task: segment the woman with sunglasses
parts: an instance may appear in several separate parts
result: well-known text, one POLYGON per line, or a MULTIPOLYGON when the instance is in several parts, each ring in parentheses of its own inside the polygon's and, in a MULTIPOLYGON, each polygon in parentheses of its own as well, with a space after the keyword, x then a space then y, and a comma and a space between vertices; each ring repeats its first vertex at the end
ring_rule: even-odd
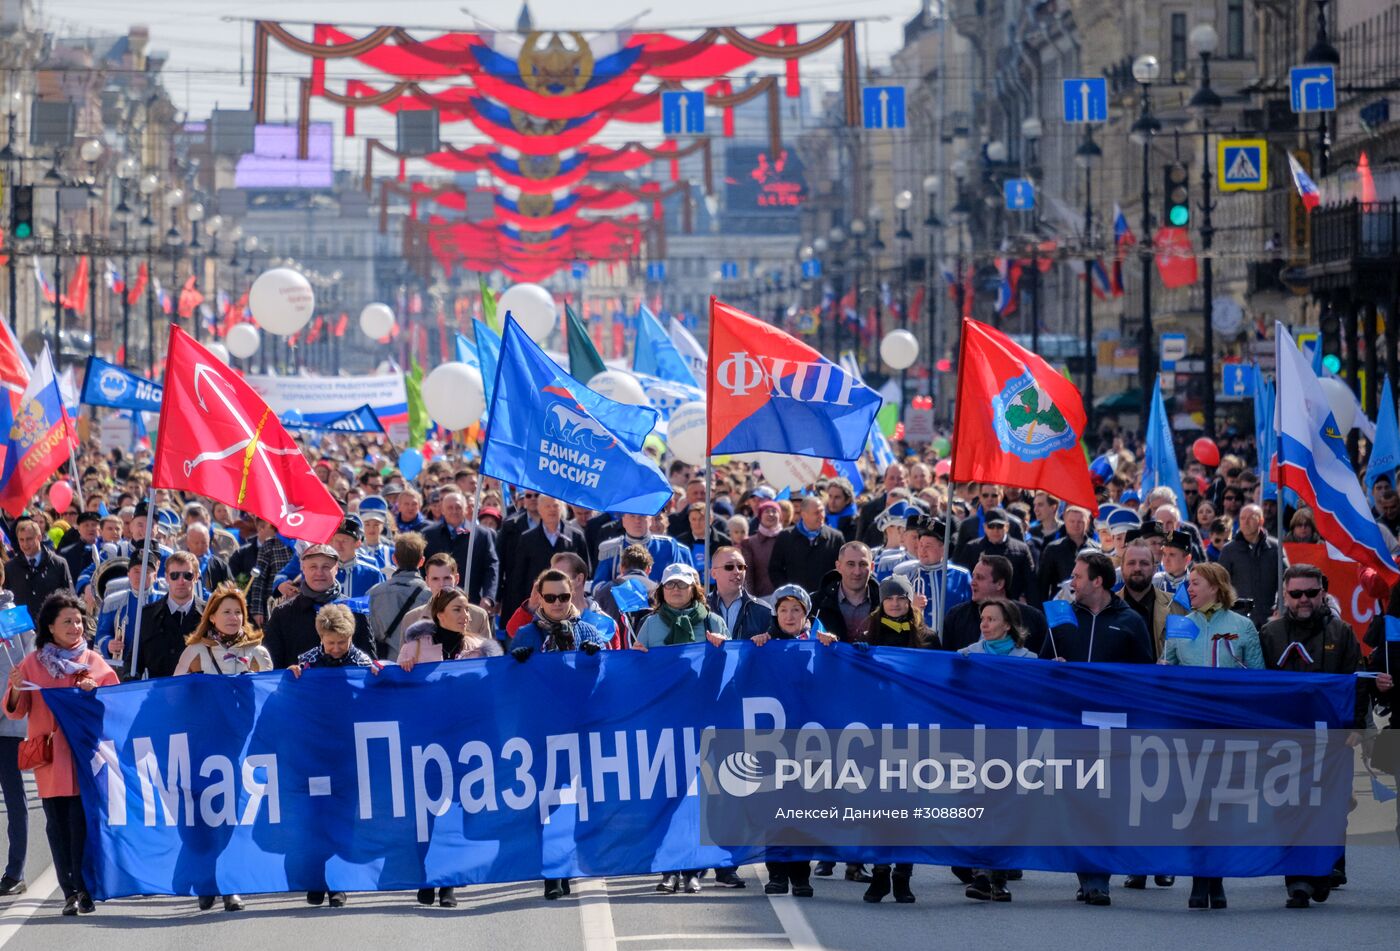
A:
POLYGON ((432 663, 450 660, 482 658, 503 655, 503 649, 493 636, 470 633, 470 605, 465 591, 454 586, 444 586, 429 602, 429 618, 414 623, 405 631, 397 662, 407 673, 418 663, 432 663))
MULTIPOLYGON (((1237 597, 1228 572, 1221 564, 1208 562, 1192 566, 1188 577, 1187 589, 1192 609, 1177 633, 1171 628, 1176 619, 1169 620, 1162 662, 1169 665, 1240 669, 1264 669, 1264 660, 1259 636, 1252 620, 1231 610, 1237 597)), ((1223 909, 1227 907, 1222 877, 1193 877, 1188 907, 1194 909, 1223 909)))
MULTIPOLYGON (((540 573, 532 586, 533 597, 538 606, 530 622, 520 628, 510 643, 510 654, 519 662, 525 662, 536 652, 553 652, 578 650, 590 656, 607 647, 610 639, 595 626, 582 619, 578 608, 573 603, 573 583, 568 574, 552 567, 540 573)), ((544 899, 554 900, 570 893, 570 880, 566 878, 544 879, 544 899)))

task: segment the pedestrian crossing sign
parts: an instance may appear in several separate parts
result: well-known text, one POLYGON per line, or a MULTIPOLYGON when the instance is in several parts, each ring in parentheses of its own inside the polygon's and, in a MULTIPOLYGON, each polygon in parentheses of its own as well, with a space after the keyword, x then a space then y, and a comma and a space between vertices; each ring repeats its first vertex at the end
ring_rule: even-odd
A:
POLYGON ((1217 156, 1217 165, 1219 172, 1219 188, 1220 192, 1241 191, 1267 191, 1267 141, 1262 139, 1229 139, 1223 138, 1218 141, 1217 156))

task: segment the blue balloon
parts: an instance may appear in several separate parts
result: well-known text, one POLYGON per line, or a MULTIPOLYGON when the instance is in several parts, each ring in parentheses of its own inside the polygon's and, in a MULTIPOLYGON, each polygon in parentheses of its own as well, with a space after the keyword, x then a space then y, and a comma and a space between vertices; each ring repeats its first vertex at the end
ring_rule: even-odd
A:
POLYGON ((424 459, 421 452, 416 449, 410 448, 404 450, 398 457, 398 468, 405 479, 411 480, 416 479, 423 469, 424 459))

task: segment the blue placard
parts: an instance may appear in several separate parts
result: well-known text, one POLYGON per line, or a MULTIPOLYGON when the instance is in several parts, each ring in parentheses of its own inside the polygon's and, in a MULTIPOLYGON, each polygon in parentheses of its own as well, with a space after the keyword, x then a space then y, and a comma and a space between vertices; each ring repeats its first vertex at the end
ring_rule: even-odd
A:
POLYGON ((703 134, 705 130, 705 94, 701 91, 665 91, 661 95, 663 133, 668 134, 703 134))
POLYGON ((1222 395, 1230 397, 1246 397, 1254 392, 1254 377, 1256 370, 1254 364, 1222 364, 1222 374, 1221 389, 1222 395))
POLYGON ((0 640, 9 641, 20 635, 35 630, 35 624, 26 605, 15 605, 0 612, 0 640))
POLYGON ((1004 196, 1006 209, 1013 211, 1026 211, 1034 209, 1036 196, 1034 183, 1028 179, 1016 178, 1004 181, 1004 196))
POLYGON ((723 261, 721 264, 721 278, 727 280, 739 278, 740 270, 737 261, 723 261))
POLYGON ((1387 615, 1385 618, 1385 638, 1387 642, 1400 642, 1400 618, 1387 615))
POLYGON ((1107 121, 1108 111, 1108 99, 1107 82, 1105 78, 1078 77, 1063 79, 1062 84, 1063 110, 1064 120, 1070 124, 1091 123, 1101 123, 1107 121))
POLYGON ((862 105, 863 127, 868 130, 880 130, 903 129, 906 124, 905 101, 905 89, 900 86, 870 86, 862 89, 862 105))
POLYGON ((666 277, 666 266, 664 262, 648 262, 646 274, 647 276, 647 281, 656 283, 665 281, 666 277))
POLYGON ((1170 615, 1166 618, 1165 631, 1166 639, 1175 639, 1194 640, 1199 634, 1199 629, 1196 623, 1188 617, 1179 615, 1170 615))
POLYGON ((1058 599, 1044 602, 1042 606, 1048 626, 1053 628, 1062 625, 1078 625, 1070 602, 1058 599))
POLYGON ((814 258, 802 262, 801 269, 801 273, 804 278, 813 278, 820 277, 822 273, 822 267, 819 259, 814 258))
POLYGON ((1335 69, 1331 64, 1294 66, 1290 71, 1289 81, 1291 110, 1295 113, 1306 113, 1336 111, 1336 94, 1335 69))

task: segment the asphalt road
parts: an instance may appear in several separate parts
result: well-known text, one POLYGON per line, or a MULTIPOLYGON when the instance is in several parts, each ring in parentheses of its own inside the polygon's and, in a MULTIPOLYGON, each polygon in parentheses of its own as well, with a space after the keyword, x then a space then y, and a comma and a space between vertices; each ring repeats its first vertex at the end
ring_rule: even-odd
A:
POLYGON ((459 948, 463 945, 556 951, 703 951, 963 947, 1032 948, 1036 949, 1118 947, 1141 951, 1212 947, 1280 949, 1300 947, 1393 948, 1400 929, 1400 851, 1394 833, 1394 803, 1380 805, 1366 797, 1352 817, 1348 861, 1350 884, 1308 911, 1286 910, 1280 879, 1232 879, 1225 882, 1230 908, 1220 911, 1187 911, 1188 880, 1170 889, 1124 890, 1115 876, 1112 908, 1089 908, 1074 901, 1075 879, 1069 874, 1030 872, 1012 886, 1014 901, 995 905, 970 901, 947 868, 916 867, 914 881, 916 905, 864 904, 862 886, 837 879, 815 879, 816 898, 766 897, 762 892, 761 869, 743 868, 749 887, 741 891, 718 887, 708 878, 700 895, 657 895, 653 877, 626 877, 575 883, 574 895, 556 902, 543 901, 539 884, 485 885, 457 890, 461 904, 454 910, 417 906, 412 893, 353 894, 346 908, 308 907, 299 895, 249 896, 243 913, 198 912, 191 899, 153 898, 102 903, 95 915, 62 919, 39 808, 31 808, 30 893, 0 900, 0 951, 49 951, 79 939, 105 951, 283 948, 311 951, 390 947, 408 937, 416 949, 459 948))

